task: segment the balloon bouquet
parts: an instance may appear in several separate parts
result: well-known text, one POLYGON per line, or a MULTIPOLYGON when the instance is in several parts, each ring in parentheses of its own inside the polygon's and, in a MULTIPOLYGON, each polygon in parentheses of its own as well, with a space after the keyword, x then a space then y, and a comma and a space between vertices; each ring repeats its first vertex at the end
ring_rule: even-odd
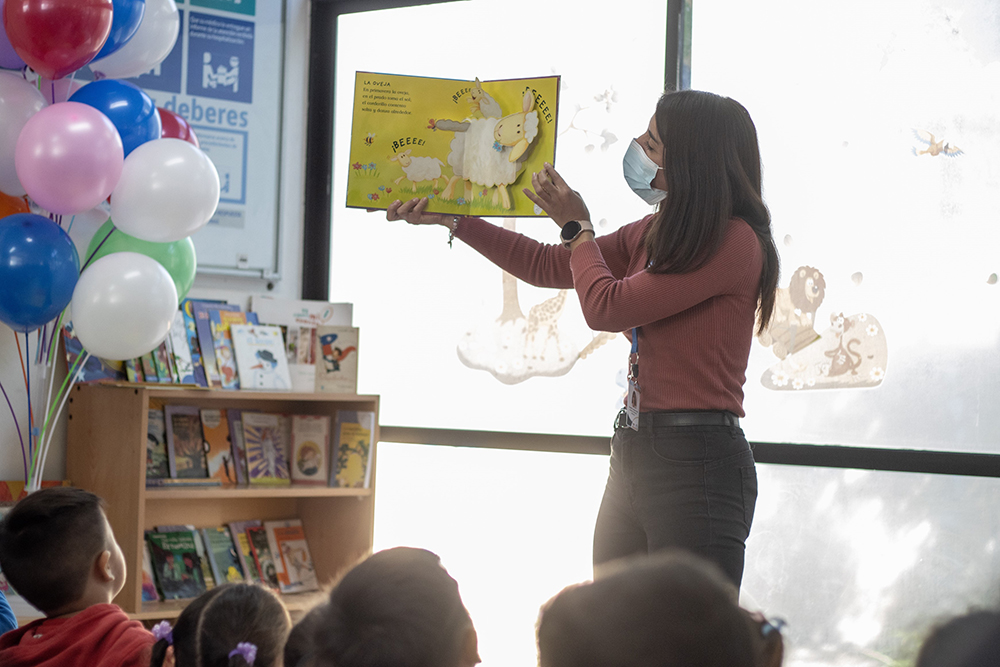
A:
POLYGON ((91 355, 115 361, 136 358, 156 348, 166 338, 179 302, 191 287, 197 265, 190 235, 205 225, 215 212, 220 195, 219 175, 184 119, 156 106, 143 90, 123 79, 149 72, 168 56, 179 34, 179 13, 173 0, 0 0, 0 166, 0 321, 12 328, 23 367, 28 403, 27 446, 6 390, 0 385, 20 438, 27 490, 38 489, 54 426, 71 388, 91 355), (58 332, 69 321, 84 349, 53 398, 58 332), (37 333, 34 360, 49 383, 41 418, 35 420, 31 395, 31 333, 37 333), (81 255, 70 234, 77 217, 95 232, 81 255), (97 77, 84 85, 71 75, 87 64, 97 77))

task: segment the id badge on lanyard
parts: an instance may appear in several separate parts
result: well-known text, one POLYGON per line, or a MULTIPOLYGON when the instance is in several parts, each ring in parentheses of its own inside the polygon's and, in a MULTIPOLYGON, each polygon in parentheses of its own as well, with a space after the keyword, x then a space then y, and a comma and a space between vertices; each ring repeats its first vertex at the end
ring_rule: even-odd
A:
POLYGON ((629 358, 628 381, 628 391, 626 399, 626 414, 628 426, 634 430, 638 431, 640 406, 641 391, 638 380, 639 373, 638 356, 638 344, 639 328, 632 328, 632 346, 629 358))

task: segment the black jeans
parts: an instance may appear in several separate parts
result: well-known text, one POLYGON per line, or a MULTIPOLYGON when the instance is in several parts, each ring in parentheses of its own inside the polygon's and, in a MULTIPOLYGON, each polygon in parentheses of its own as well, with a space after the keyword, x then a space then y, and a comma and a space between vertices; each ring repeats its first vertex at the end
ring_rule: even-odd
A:
POLYGON ((609 477, 596 523, 593 554, 595 566, 622 557, 673 547, 683 548, 715 562, 738 587, 742 579, 746 541, 752 522, 757 493, 757 479, 752 452, 742 430, 737 426, 654 426, 651 419, 639 417, 640 431, 624 427, 617 428, 612 440, 609 477))

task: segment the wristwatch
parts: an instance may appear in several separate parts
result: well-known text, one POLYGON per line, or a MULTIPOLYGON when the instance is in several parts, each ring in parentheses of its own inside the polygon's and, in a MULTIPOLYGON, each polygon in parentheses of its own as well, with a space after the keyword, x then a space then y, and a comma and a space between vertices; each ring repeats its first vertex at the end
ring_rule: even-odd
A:
POLYGON ((560 235, 561 242, 564 247, 569 248, 573 241, 575 241, 583 232, 588 231, 593 232, 593 224, 588 220, 570 220, 562 228, 560 235))

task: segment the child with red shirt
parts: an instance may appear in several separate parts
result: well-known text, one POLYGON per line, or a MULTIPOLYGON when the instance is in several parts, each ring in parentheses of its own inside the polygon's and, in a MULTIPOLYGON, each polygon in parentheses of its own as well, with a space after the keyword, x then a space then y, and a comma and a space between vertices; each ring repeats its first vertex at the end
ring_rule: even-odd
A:
POLYGON ((133 621, 111 601, 123 587, 126 575, 125 561, 103 509, 103 501, 94 494, 73 487, 55 487, 37 491, 22 499, 0 523, 0 565, 12 587, 30 603, 47 616, 0 636, 0 663, 6 667, 54 667, 72 664, 93 667, 145 667, 149 662, 154 636, 137 621, 133 621))

